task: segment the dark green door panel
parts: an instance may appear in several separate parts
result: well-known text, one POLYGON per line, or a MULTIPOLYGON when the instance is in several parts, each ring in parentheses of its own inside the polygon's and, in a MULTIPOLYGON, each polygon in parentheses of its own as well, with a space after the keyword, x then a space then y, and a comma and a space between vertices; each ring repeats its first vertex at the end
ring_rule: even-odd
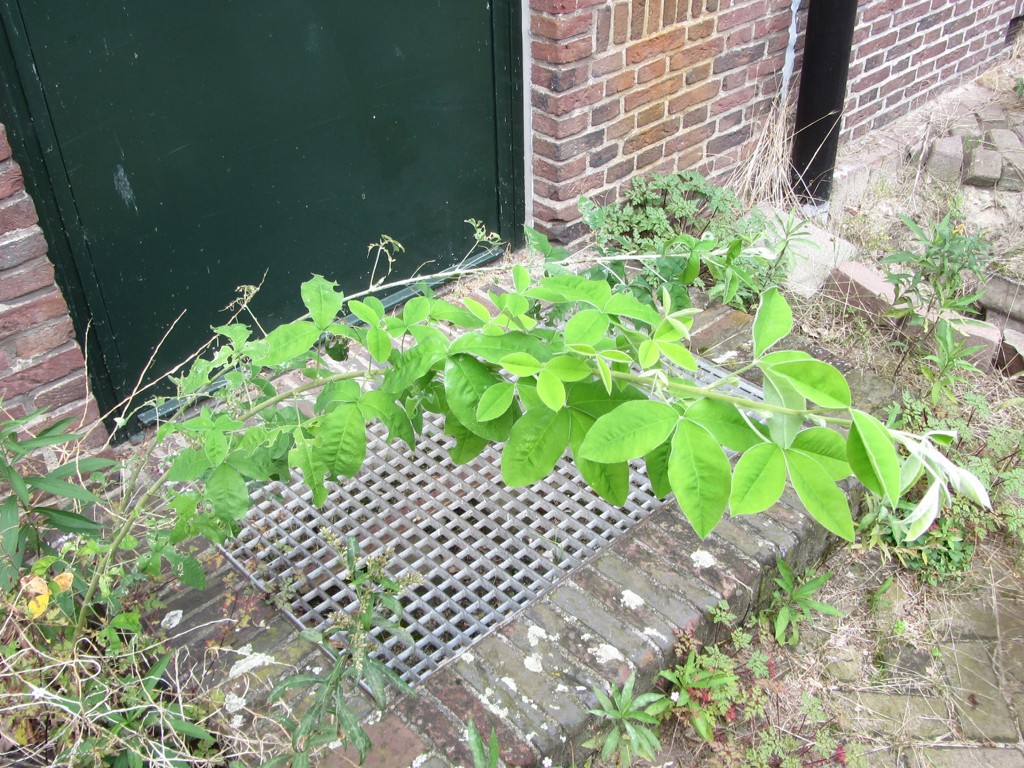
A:
POLYGON ((406 277, 425 264, 431 272, 458 262, 472 241, 464 219, 474 217, 509 236, 518 216, 510 170, 518 167, 511 96, 518 73, 510 65, 509 8, 483 0, 391 0, 380 2, 247 0, 197 3, 7 0, 4 20, 8 38, 23 33, 25 48, 11 47, 34 119, 47 121, 40 152, 57 197, 57 206, 117 395, 127 393, 168 327, 186 310, 158 359, 157 371, 192 351, 225 316, 220 310, 234 297, 236 286, 266 282, 253 308, 264 325, 289 319, 299 312, 298 283, 314 271, 352 291, 367 287, 373 263, 366 246, 386 232, 407 246, 391 277, 406 277))

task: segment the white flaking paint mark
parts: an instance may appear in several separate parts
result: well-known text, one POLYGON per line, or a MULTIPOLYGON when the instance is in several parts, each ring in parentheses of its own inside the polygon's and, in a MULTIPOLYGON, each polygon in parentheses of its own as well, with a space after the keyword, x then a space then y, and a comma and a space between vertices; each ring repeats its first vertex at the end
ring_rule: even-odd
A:
POLYGON ((601 644, 595 647, 587 649, 601 665, 615 661, 625 661, 623 654, 616 648, 608 644, 601 644))
POLYGON ((568 687, 563 684, 558 684, 556 687, 556 692, 567 692, 569 691, 568 687))
POLYGON ((544 629, 535 625, 531 625, 527 631, 527 639, 531 647, 536 647, 541 640, 553 639, 548 635, 544 629))
POLYGON ((261 667, 276 663, 275 657, 262 653, 253 653, 251 645, 247 644, 237 651, 243 658, 236 662, 229 671, 228 675, 228 679, 233 679, 241 675, 261 667))
POLYGON ((508 716, 508 709, 502 706, 498 703, 492 700, 492 698, 495 694, 494 690, 489 687, 485 688, 482 702, 487 709, 500 718, 504 718, 508 716))
POLYGON ((643 630, 643 634, 648 637, 650 637, 664 641, 668 641, 664 634, 651 627, 648 627, 643 630))
POLYGON ((161 622, 161 627, 168 629, 172 629, 178 625, 181 621, 184 613, 180 610, 175 610, 167 613, 161 622))
POLYGON ((475 660, 475 656, 470 652, 465 652, 462 656, 462 660, 468 663, 473 663, 475 660))
POLYGON ((529 670, 536 673, 539 673, 543 671, 542 659, 538 654, 534 654, 524 659, 524 666, 529 670))
POLYGON ((118 164, 115 169, 114 176, 114 183, 117 191, 126 206, 138 213, 138 209, 136 199, 127 176, 126 170, 123 165, 118 164))
POLYGON ((423 753, 415 758, 410 765, 410 768, 420 768, 429 758, 429 753, 423 753))
POLYGON ((722 364, 738 356, 738 351, 731 350, 711 359, 717 364, 722 364))
POLYGON ((629 590, 624 590, 621 597, 621 601, 627 608, 634 609, 638 609, 645 605, 645 600, 640 596, 629 590))
POLYGON ((707 568, 715 566, 718 563, 712 554, 704 550, 696 550, 690 556, 691 560, 696 568, 707 568))
POLYGON ((504 684, 514 692, 518 692, 517 683, 513 678, 509 677, 504 677, 500 679, 504 684))

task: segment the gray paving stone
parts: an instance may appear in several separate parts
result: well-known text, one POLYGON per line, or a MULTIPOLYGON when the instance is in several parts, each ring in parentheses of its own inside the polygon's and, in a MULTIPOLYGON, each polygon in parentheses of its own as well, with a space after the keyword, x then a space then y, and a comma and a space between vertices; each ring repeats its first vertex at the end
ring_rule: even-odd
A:
POLYGON ((966 739, 974 741, 987 741, 1003 743, 1017 742, 1019 738, 1017 724, 1000 689, 987 644, 975 641, 942 647, 942 657, 963 734, 966 739))
POLYGON ((964 159, 964 140, 960 137, 944 137, 934 141, 926 162, 926 169, 933 177, 941 181, 952 182, 959 182, 964 159))
POLYGON ((1007 749, 993 748, 925 748, 911 755, 911 768, 1021 768, 1024 764, 1024 756, 1018 748, 1007 749))
POLYGON ((860 692, 847 698, 848 706, 840 713, 840 722, 852 732, 865 731, 887 737, 895 741, 906 743, 922 740, 932 741, 950 735, 947 704, 942 698, 916 695, 860 692))
POLYGON ((994 187, 1002 175, 1003 163, 1003 156, 997 150, 978 147, 973 149, 968 153, 964 168, 963 183, 981 187, 994 187))

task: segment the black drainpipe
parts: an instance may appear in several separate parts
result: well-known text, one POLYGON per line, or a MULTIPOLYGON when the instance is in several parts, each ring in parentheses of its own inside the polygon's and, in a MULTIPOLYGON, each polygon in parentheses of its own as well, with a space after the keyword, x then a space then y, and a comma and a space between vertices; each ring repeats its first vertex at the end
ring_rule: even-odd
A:
POLYGON ((798 197, 818 206, 827 203, 830 194, 838 146, 841 120, 845 102, 850 59, 856 22, 857 0, 810 0, 799 91, 793 147, 794 186, 798 197))

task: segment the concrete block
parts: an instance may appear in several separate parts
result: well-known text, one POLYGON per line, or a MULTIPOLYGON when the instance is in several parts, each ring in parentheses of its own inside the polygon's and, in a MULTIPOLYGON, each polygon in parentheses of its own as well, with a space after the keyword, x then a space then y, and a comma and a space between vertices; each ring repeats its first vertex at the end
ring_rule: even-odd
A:
POLYGON ((790 245, 791 260, 791 268, 785 282, 787 290, 810 299, 821 290, 831 272, 835 267, 855 259, 858 252, 856 246, 849 242, 835 236, 812 223, 805 222, 800 238, 790 245))
POLYGON ((979 346, 983 348, 967 359, 983 371, 990 372, 994 370, 994 366, 1002 345, 1003 335, 1001 330, 990 323, 979 321, 972 321, 968 323, 953 323, 964 334, 966 346, 979 346))
POLYGON ((944 182, 960 182, 964 156, 964 141, 962 137, 944 137, 934 141, 929 152, 926 164, 926 169, 932 177, 944 182))
POLYGON ((989 276, 982 302, 986 308, 997 310, 1001 313, 1020 320, 1024 320, 1024 284, 1017 280, 994 274, 989 276))
POLYGON ((1008 376, 1016 376, 1024 372, 1024 333, 1006 328, 1003 332, 1002 342, 996 362, 998 369, 1008 376))
POLYGON ((980 127, 983 132, 988 130, 1006 128, 1007 124, 1006 112, 1003 108, 997 105, 991 104, 981 108, 974 113, 980 127))
POLYGON ((985 144, 989 147, 1001 153, 1009 151, 1021 150, 1023 147, 1020 138, 1011 130, 1004 128, 999 128, 986 131, 984 136, 985 144))
POLYGON ((958 136, 968 139, 976 140, 980 139, 983 133, 981 129, 976 116, 972 114, 968 114, 961 117, 951 126, 950 131, 951 135, 958 136))
POLYGON ((929 747, 911 753, 911 768, 964 768, 968 766, 987 766, 987 768, 1018 768, 1024 764, 1024 754, 1018 749, 1004 749, 987 747, 947 748, 933 748, 929 747))
POLYGON ((999 681, 987 646, 980 642, 964 642, 942 647, 942 657, 964 737, 969 740, 1014 743, 1018 742, 1017 724, 1000 689, 999 681))
POLYGON ((1003 156, 993 149, 978 147, 973 149, 968 153, 964 169, 963 182, 974 186, 987 187, 994 187, 999 181, 1003 172, 1003 156))
POLYGON ((849 305, 874 315, 879 316, 891 309, 895 300, 895 288, 891 283, 887 282, 881 272, 871 266, 861 262, 850 261, 839 265, 831 272, 828 283, 825 288, 827 294, 844 301, 849 305))

